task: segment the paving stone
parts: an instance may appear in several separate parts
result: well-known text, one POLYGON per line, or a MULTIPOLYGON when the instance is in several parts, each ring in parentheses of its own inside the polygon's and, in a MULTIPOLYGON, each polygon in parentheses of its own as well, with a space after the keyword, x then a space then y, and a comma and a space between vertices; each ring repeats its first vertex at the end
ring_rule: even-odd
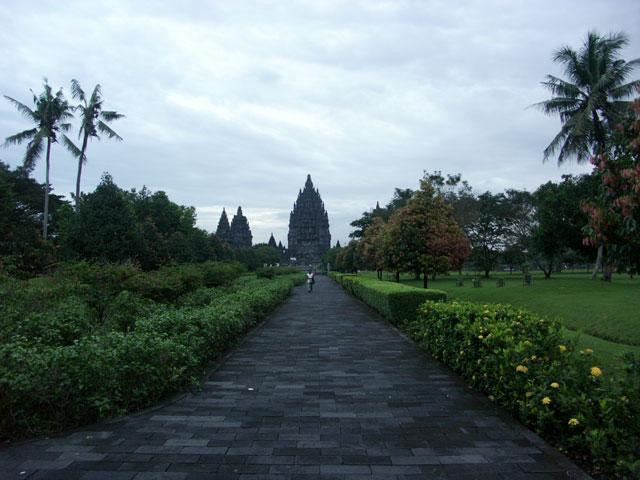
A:
POLYGON ((57 438, 23 443, 0 451, 0 475, 14 479, 20 468, 28 473, 21 478, 37 479, 134 480, 297 479, 384 480, 488 478, 542 480, 547 478, 588 479, 579 469, 469 388, 451 371, 423 354, 415 345, 325 277, 319 277, 311 295, 301 287, 236 349, 204 384, 201 391, 155 409, 57 438))

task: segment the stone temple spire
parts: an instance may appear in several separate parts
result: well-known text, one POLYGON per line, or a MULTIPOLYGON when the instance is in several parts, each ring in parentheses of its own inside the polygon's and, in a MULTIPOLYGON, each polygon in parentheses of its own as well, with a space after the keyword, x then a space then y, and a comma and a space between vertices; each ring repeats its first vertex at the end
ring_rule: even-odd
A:
POLYGON ((237 213, 233 218, 230 228, 231 245, 236 248, 251 248, 252 244, 252 236, 247 219, 243 214, 241 207, 238 207, 237 213))
POLYGON ((216 232, 216 236, 222 241, 227 243, 231 243, 231 236, 230 227, 227 215, 225 210, 223 207, 223 211, 218 224, 216 232))
POLYGON ((308 175, 304 187, 300 192, 290 215, 288 242, 289 257, 296 258, 296 264, 303 265, 320 263, 324 254, 330 247, 330 237, 328 216, 318 190, 314 188, 310 175, 308 175))

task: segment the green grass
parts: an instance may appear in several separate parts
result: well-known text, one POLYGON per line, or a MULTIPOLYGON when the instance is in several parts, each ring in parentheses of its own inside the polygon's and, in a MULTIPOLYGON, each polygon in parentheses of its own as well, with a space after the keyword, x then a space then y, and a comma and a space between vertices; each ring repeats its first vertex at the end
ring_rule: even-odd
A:
MULTIPOLYGON (((446 291, 450 298, 482 303, 507 303, 560 321, 567 329, 567 337, 577 337, 579 348, 593 348, 604 362, 612 366, 618 363, 618 357, 628 351, 640 355, 640 280, 621 275, 615 275, 612 283, 591 280, 588 273, 566 273, 554 274, 551 279, 544 279, 541 274, 534 274, 533 286, 524 288, 522 275, 516 274, 495 274, 489 279, 482 279, 482 287, 473 288, 472 275, 463 275, 465 286, 456 286, 457 275, 444 276, 429 282, 429 287, 446 291), (496 286, 498 277, 505 280, 505 286, 501 288, 496 286)), ((422 280, 417 281, 408 276, 401 278, 402 283, 422 287, 422 280)))

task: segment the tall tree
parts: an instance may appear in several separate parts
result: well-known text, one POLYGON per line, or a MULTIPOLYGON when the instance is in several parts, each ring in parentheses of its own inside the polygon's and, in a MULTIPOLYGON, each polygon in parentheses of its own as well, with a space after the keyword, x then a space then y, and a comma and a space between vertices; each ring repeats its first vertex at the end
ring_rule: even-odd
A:
POLYGON ((510 222, 509 211, 505 195, 501 193, 495 195, 490 192, 486 192, 478 196, 478 215, 476 219, 469 227, 468 235, 472 246, 472 258, 476 266, 484 272, 484 276, 488 277, 490 272, 494 267, 507 242, 507 237, 509 233, 510 222))
POLYGON ((578 162, 584 162, 594 154, 606 152, 611 130, 629 111, 630 103, 627 99, 632 95, 635 88, 640 84, 640 80, 627 81, 633 69, 640 64, 640 58, 627 62, 620 58, 620 50, 629 43, 627 36, 622 33, 611 34, 605 37, 595 32, 589 32, 581 48, 577 51, 569 46, 563 46, 554 53, 553 60, 563 65, 568 81, 549 74, 543 85, 553 93, 553 97, 536 105, 549 115, 559 115, 562 123, 561 129, 544 151, 545 161, 559 150, 558 165, 572 157, 577 157, 578 162))
POLYGON ((122 142, 122 138, 106 124, 125 116, 114 111, 103 110, 103 104, 104 100, 101 93, 101 86, 97 84, 88 100, 84 91, 77 80, 73 79, 71 82, 71 90, 73 98, 81 102, 73 109, 80 112, 80 116, 81 124, 79 130, 78 138, 82 138, 82 144, 80 149, 65 135, 63 139, 66 146, 78 160, 78 166, 76 184, 75 198, 76 208, 80 199, 80 187, 82 168, 87 159, 86 152, 89 140, 92 138, 100 139, 98 132, 106 135, 111 138, 122 142))
POLYGON ((48 82, 45 78, 43 92, 38 96, 32 91, 35 109, 31 109, 26 105, 10 97, 4 97, 15 106, 19 112, 35 123, 35 127, 5 138, 5 146, 22 143, 28 141, 27 147, 24 159, 24 166, 28 171, 32 170, 46 145, 45 191, 44 196, 43 229, 43 239, 48 239, 50 181, 51 145, 58 141, 58 133, 67 131, 72 127, 68 120, 73 117, 72 111, 60 88, 54 95, 48 82))
POLYGON ((385 246, 394 245, 393 249, 401 248, 401 253, 397 258, 400 263, 400 267, 405 271, 422 271, 424 280, 424 288, 428 288, 428 276, 443 273, 462 264, 469 255, 469 243, 464 233, 453 217, 453 211, 451 206, 446 204, 442 197, 432 185, 429 179, 426 175, 421 181, 421 187, 405 206, 394 212, 389 221, 385 246))

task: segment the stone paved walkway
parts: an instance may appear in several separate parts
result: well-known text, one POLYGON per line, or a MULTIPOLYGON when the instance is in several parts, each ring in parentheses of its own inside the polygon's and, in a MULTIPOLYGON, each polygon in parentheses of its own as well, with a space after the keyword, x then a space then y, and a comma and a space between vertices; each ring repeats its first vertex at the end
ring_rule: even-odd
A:
POLYGON ((243 343, 210 378, 201 394, 191 395, 152 411, 93 426, 58 438, 25 443, 0 451, 0 478, 112 480, 277 479, 526 479, 587 478, 581 471, 479 395, 469 391, 455 375, 420 352, 414 345, 327 279, 320 276, 311 295, 302 288, 243 343))

